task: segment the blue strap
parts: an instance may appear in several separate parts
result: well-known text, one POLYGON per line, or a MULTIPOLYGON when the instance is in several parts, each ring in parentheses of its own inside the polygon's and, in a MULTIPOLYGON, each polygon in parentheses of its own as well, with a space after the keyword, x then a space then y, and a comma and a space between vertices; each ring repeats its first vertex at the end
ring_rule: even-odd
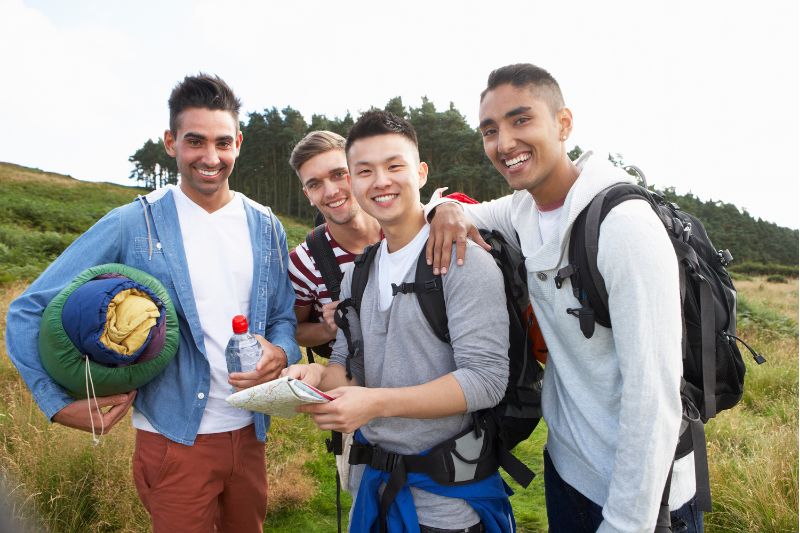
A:
MULTIPOLYGON (((421 473, 409 472, 405 484, 399 492, 390 507, 387 518, 388 531, 392 533, 419 533, 419 525, 416 510, 409 487, 414 487, 437 495, 461 499, 467 502, 479 516, 484 525, 487 533, 511 533, 517 531, 509 498, 513 491, 502 479, 498 472, 480 481, 456 486, 441 485, 433 481, 428 475, 421 473)), ((388 481, 390 474, 365 465, 364 471, 354 504, 350 526, 351 531, 376 533, 380 531, 379 508, 379 487, 388 481)), ((369 444, 360 431, 356 431, 354 441, 363 444, 369 444)))

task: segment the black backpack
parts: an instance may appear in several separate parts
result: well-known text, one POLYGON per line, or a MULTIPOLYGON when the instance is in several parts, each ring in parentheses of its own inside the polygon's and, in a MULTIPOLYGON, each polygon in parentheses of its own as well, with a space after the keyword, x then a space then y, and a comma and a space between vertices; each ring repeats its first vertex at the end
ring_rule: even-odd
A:
MULTIPOLYGON (((675 251, 679 265, 683 326, 683 376, 681 390, 685 421, 675 457, 680 458, 695 450, 698 507, 703 510, 711 510, 710 489, 708 483, 708 469, 703 425, 719 411, 731 408, 739 402, 743 393, 745 366, 736 341, 746 346, 759 365, 766 360, 736 336, 736 292, 726 267, 734 259, 728 250, 717 250, 712 244, 702 223, 696 218, 648 189, 642 172, 637 167, 625 167, 637 172, 645 187, 628 183, 615 184, 601 191, 577 217, 571 230, 569 249, 569 264, 558 271, 555 282, 558 289, 569 277, 573 292, 581 307, 567 309, 566 312, 578 318, 580 330, 586 338, 592 338, 596 324, 612 328, 608 308, 608 296, 602 276, 596 266, 600 225, 612 208, 627 200, 642 199, 648 202, 664 225, 675 251)), ((668 480, 662 505, 666 505, 669 488, 668 480)))
MULTIPOLYGON (((338 300, 341 280, 343 276, 335 255, 325 235, 326 227, 324 221, 307 234, 305 242, 314 261, 324 281, 329 294, 333 301, 338 300)), ((314 363, 314 353, 324 358, 331 358, 331 347, 329 343, 320 345, 306 348, 306 352, 309 363, 314 363)))
MULTIPOLYGON (((526 318, 525 311, 529 304, 524 259, 519 251, 509 246, 499 233, 481 230, 481 235, 492 247, 491 254, 503 275, 509 319, 509 379, 504 397, 496 407, 480 412, 475 426, 488 427, 500 445, 494 447, 492 461, 501 466, 523 487, 527 487, 535 475, 509 452, 513 447, 530 436, 541 418, 541 392, 543 369, 533 356, 533 342, 528 333, 531 318, 526 318)), ((441 275, 433 275, 432 266, 427 264, 424 247, 417 260, 414 282, 406 282, 392 286, 394 295, 414 293, 423 314, 438 338, 444 342, 450 342, 441 275)), ((351 297, 340 302, 336 315, 337 323, 347 339, 350 352, 346 361, 347 375, 350 379, 350 359, 363 351, 363 343, 351 335, 347 315, 350 309, 360 316, 361 302, 368 280, 370 270, 380 243, 369 246, 356 258, 351 285, 351 297)), ((441 478, 436 472, 428 472, 434 479, 441 478)), ((488 467, 482 470, 488 473, 492 469, 488 467)))

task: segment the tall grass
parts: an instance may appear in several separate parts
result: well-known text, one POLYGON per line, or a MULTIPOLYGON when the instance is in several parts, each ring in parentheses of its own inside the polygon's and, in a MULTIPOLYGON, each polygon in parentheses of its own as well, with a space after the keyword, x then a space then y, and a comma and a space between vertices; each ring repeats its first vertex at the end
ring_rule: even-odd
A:
MULTIPOLYGON (((769 363, 757 367, 749 360, 745 395, 740 406, 721 414, 707 426, 714 511, 706 516, 708 532, 790 532, 798 530, 798 391, 796 322, 792 322, 790 309, 797 307, 797 290, 756 281, 740 284, 751 319, 742 321, 741 334, 767 358, 769 363), (794 324, 794 334, 786 333, 787 323, 794 324)), ((46 422, 7 358, 0 359, 0 473, 12 481, 15 515, 41 522, 48 530, 69 532, 88 531, 148 531, 149 521, 137 498, 130 474, 133 434, 129 421, 123 421, 94 448, 89 435, 46 422)), ((335 532, 335 489, 332 459, 325 451, 325 434, 317 431, 309 419, 301 416, 290 420, 274 420, 267 452, 270 489, 266 530, 284 532, 335 532)), ((520 531, 547 531, 541 474, 527 490, 511 484, 517 493, 511 498, 520 531)), ((517 447, 516 454, 540 474, 542 446, 547 434, 543 424, 528 441, 517 447)), ((0 321, 4 321, 8 302, 24 288, 22 283, 0 285, 0 321)), ((345 519, 350 500, 345 494, 345 519)))
POLYGON ((739 334, 768 359, 766 364, 758 366, 744 353, 747 369, 744 399, 735 409, 722 413, 707 426, 707 432, 714 512, 707 516, 707 530, 723 532, 797 532, 798 528, 798 341, 797 331, 798 287, 796 282, 789 285, 765 283, 762 278, 736 284, 742 296, 740 304, 739 334))

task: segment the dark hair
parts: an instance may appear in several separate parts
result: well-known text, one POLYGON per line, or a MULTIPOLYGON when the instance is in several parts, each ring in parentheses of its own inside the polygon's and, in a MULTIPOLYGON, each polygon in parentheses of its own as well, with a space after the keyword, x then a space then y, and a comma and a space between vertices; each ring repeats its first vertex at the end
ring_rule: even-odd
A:
POLYGON ((349 130, 345 147, 345 151, 348 152, 354 142, 360 139, 381 135, 392 134, 398 134, 403 136, 412 142, 418 150, 418 144, 416 132, 413 126, 406 120, 390 112, 381 110, 371 110, 364 113, 349 130))
POLYGON ((299 168, 309 160, 318 155, 335 149, 344 150, 345 144, 345 139, 338 134, 330 131, 322 130, 309 133, 300 141, 296 144, 291 153, 289 161, 291 168, 299 175, 299 168))
POLYGON ((229 87, 219 76, 200 73, 196 76, 187 76, 173 88, 168 101, 170 113, 170 130, 175 133, 178 127, 177 121, 180 113, 189 108, 198 108, 227 111, 233 116, 238 132, 239 126, 238 114, 241 106, 240 101, 229 87))
POLYGON ((519 63, 505 66, 494 70, 489 74, 486 88, 480 95, 481 102, 488 92, 503 84, 509 84, 515 87, 524 87, 530 85, 538 92, 540 97, 546 100, 551 110, 554 114, 564 107, 564 100, 558 83, 548 71, 529 63, 519 63))

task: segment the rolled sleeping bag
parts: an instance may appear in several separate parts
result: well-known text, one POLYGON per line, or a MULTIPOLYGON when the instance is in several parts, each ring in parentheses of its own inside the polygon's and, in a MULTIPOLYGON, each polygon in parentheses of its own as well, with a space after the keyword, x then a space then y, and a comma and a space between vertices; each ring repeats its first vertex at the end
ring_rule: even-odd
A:
POLYGON ((52 300, 43 313, 39 336, 39 352, 43 365, 52 378, 76 398, 81 399, 88 395, 105 396, 128 392, 145 384, 157 376, 169 363, 177 352, 179 337, 177 315, 167 291, 157 279, 137 269, 122 264, 106 264, 90 268, 81 273, 52 300))

